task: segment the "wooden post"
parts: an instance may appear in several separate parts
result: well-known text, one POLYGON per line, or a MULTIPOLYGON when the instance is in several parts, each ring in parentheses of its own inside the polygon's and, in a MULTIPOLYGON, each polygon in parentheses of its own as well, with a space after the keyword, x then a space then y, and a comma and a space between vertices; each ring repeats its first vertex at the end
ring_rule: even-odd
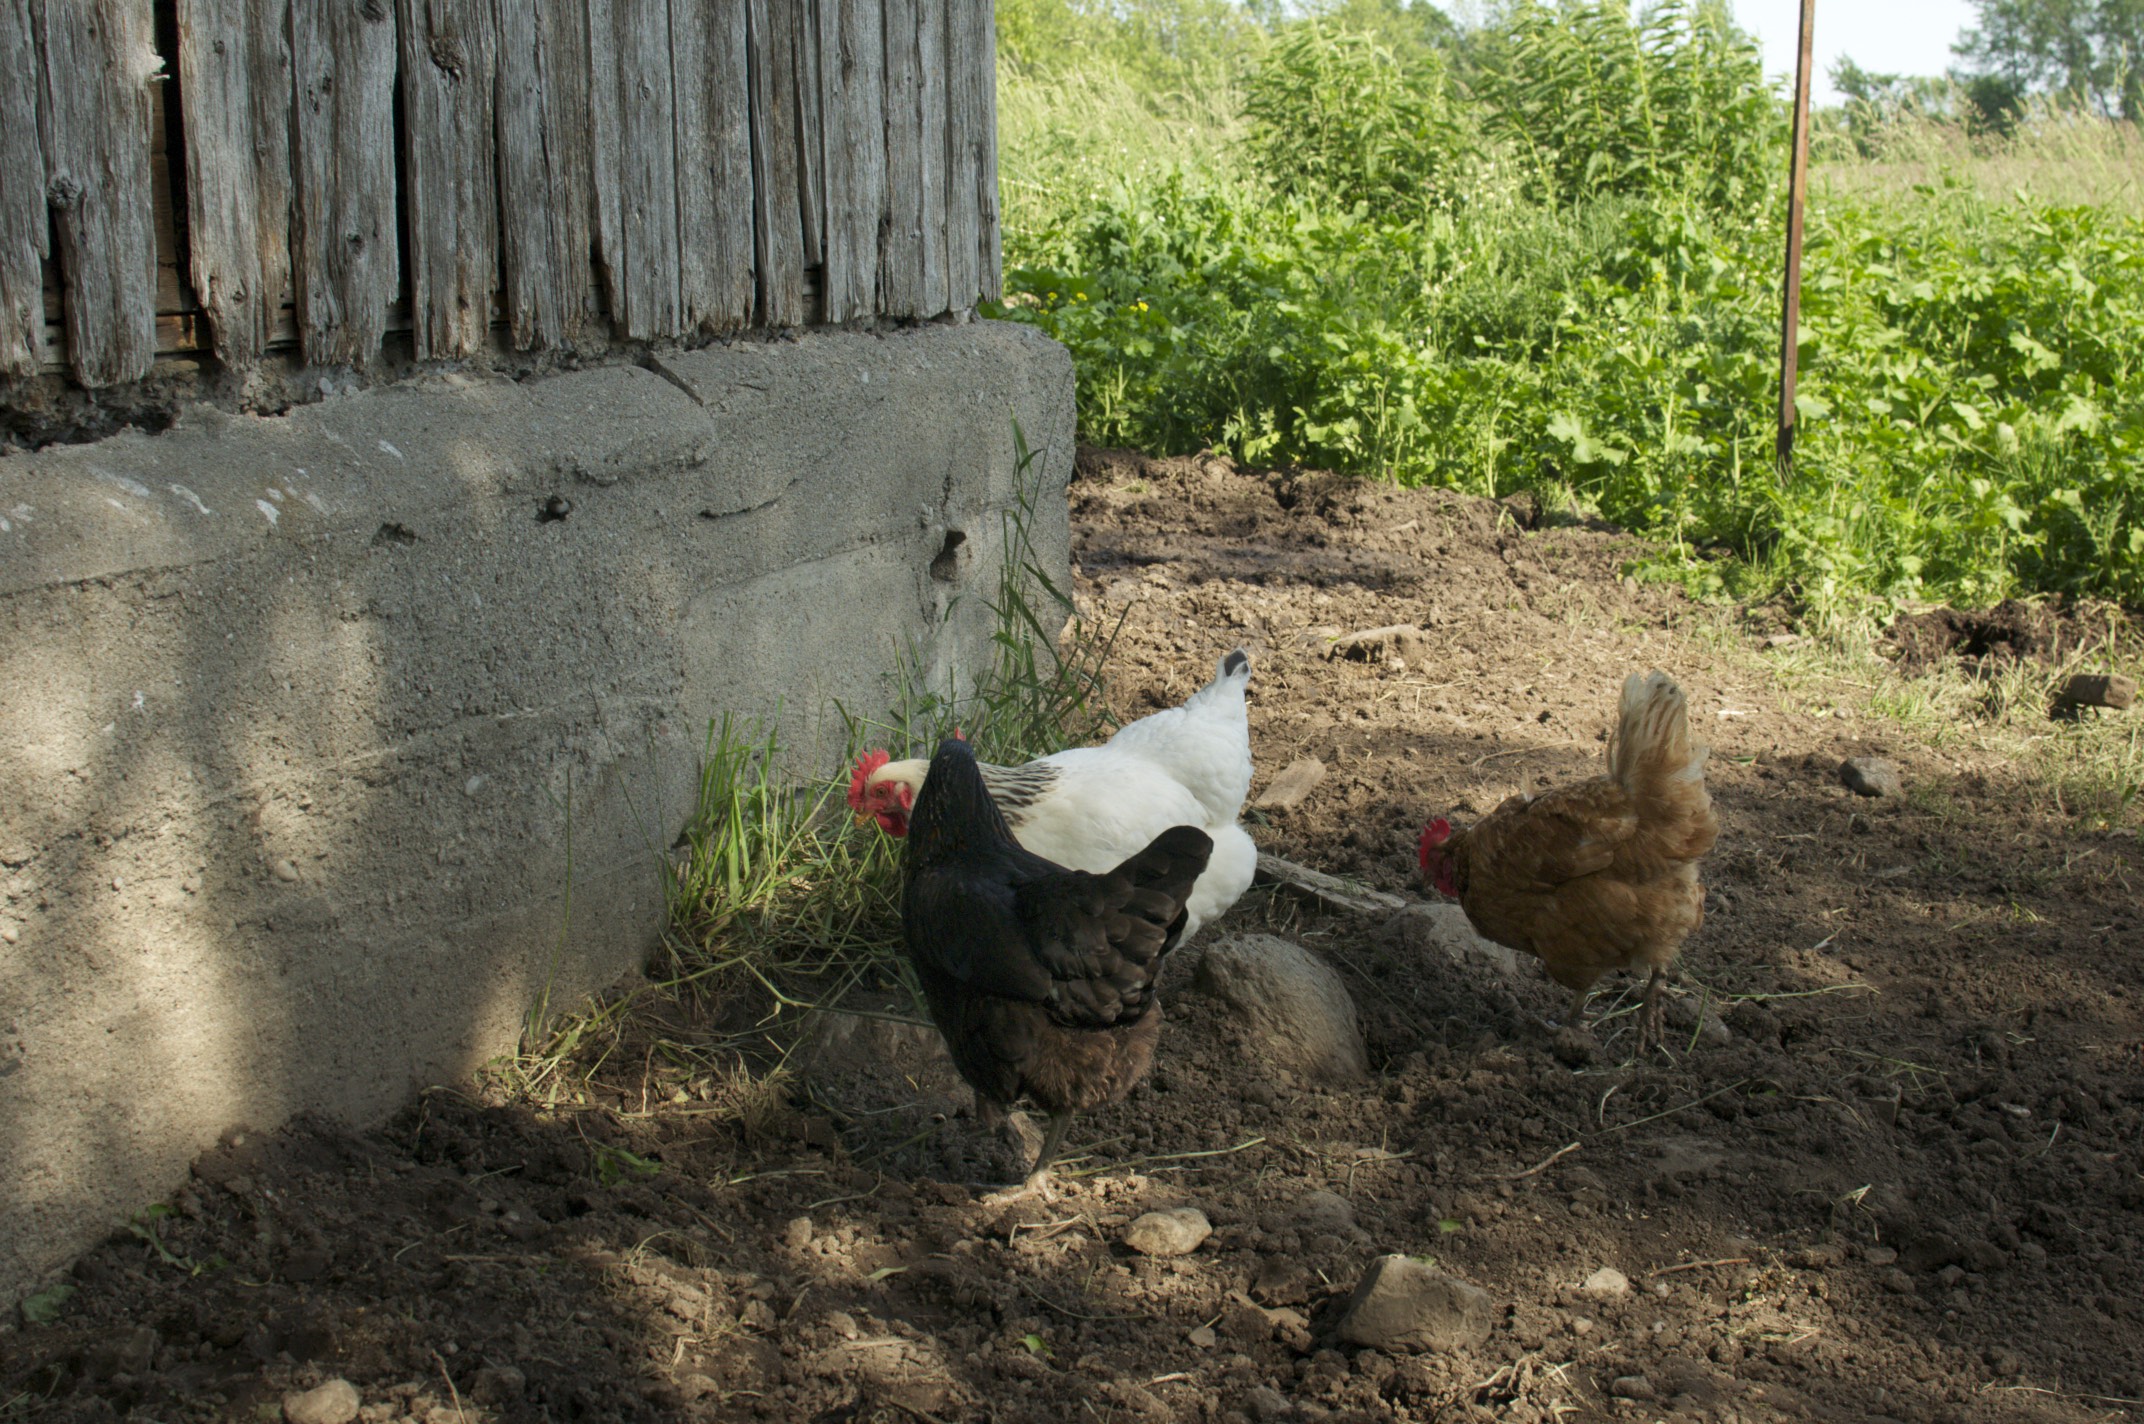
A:
POLYGON ((1796 421, 1795 397, 1797 374, 1800 281, 1809 140, 1811 72, 1813 65, 1814 0, 1801 0, 1796 85, 1793 111, 1788 224, 1783 286, 1784 290, 1781 347, 1781 371, 1775 456, 1782 483, 1790 476, 1796 421))

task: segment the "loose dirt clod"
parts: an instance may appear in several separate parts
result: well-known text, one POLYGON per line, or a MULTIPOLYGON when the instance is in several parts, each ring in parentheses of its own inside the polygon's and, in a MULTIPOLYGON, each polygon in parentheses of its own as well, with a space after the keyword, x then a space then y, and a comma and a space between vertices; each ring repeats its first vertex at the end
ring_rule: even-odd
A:
POLYGON ((1314 757, 1297 759, 1284 768, 1251 803, 1255 808, 1265 810, 1292 809, 1303 801, 1325 776, 1327 767, 1314 757))
POLYGON ((1449 1276, 1420 1261, 1401 1255, 1386 1255, 1373 1262, 1345 1306, 1335 1331, 1347 1343, 1387 1351, 1446 1351, 1480 1344, 1491 1333, 1493 1301, 1485 1291, 1449 1276))
POLYGON ((1141 1214, 1127 1227, 1123 1236, 1124 1243, 1145 1256, 1174 1257, 1189 1255, 1212 1234, 1212 1227, 1205 1214, 1194 1207, 1178 1207, 1141 1214))
POLYGON ((1902 793, 1902 784, 1898 770, 1892 762, 1880 757, 1853 757, 1843 762, 1840 768, 1840 781, 1857 795, 1873 798, 1895 797, 1902 793))

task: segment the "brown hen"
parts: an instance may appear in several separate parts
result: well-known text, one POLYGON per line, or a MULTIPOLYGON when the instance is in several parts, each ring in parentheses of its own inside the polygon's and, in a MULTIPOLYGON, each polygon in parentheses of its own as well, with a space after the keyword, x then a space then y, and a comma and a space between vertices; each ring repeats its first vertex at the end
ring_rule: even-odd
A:
POLYGON ((1640 1031, 1640 1050, 1660 1037, 1665 970, 1702 919, 1703 892, 1697 864, 1717 839, 1718 823, 1702 778, 1707 749, 1691 740, 1684 693, 1665 674, 1654 672, 1626 679, 1605 775, 1531 796, 1513 796, 1471 828, 1456 831, 1441 817, 1423 828, 1419 850, 1422 872, 1438 890, 1459 900, 1470 922, 1484 937, 1541 959, 1550 977, 1573 992, 1571 1021, 1582 1024, 1585 1001, 1596 982, 1612 969, 1650 967, 1640 1031))

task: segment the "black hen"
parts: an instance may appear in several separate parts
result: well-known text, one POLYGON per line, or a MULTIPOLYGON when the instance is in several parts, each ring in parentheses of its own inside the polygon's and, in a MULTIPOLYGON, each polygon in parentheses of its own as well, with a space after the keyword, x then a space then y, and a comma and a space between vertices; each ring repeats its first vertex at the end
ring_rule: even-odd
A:
POLYGON ((1213 850, 1212 840, 1195 826, 1174 826, 1106 875, 1069 870, 1020 847, 991 799, 968 744, 953 738, 941 743, 911 812, 902 921, 908 954, 955 1065, 977 1094, 978 1115, 987 1126, 1001 1125, 1011 1104, 1026 1096, 1052 1118, 1026 1187, 1047 1191, 1047 1173, 1073 1113, 1122 1100, 1150 1067, 1161 1021, 1155 987, 1162 959, 1177 943, 1186 921, 1184 904, 1213 850))

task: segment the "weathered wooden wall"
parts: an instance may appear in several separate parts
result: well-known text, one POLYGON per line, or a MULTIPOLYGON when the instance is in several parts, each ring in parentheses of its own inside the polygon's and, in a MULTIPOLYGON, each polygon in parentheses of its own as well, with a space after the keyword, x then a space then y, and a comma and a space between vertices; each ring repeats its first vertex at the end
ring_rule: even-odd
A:
POLYGON ((363 366, 402 331, 419 359, 464 356, 498 335, 523 350, 962 311, 999 294, 993 0, 0 0, 0 378, 64 369, 86 387, 138 381, 160 356, 204 351, 240 372, 280 348, 315 366, 363 366))

